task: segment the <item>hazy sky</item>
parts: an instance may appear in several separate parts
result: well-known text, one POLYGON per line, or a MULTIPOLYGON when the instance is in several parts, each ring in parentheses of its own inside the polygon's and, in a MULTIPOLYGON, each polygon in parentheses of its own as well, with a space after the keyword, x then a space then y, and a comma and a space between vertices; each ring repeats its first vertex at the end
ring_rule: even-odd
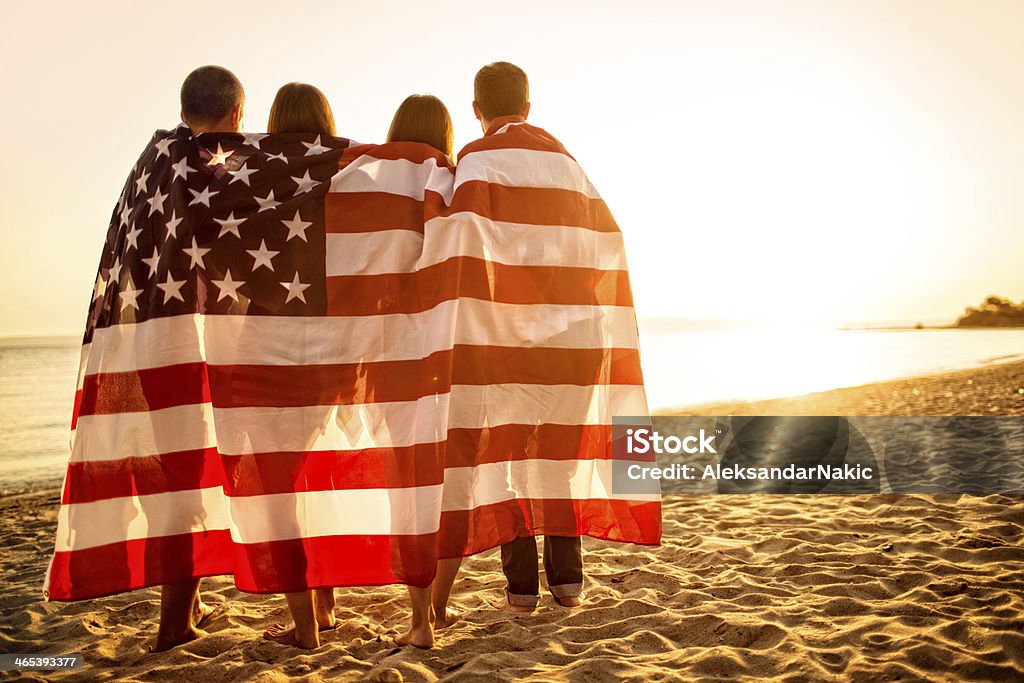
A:
POLYGON ((154 130, 177 124, 179 83, 195 66, 217 62, 234 70, 247 89, 246 130, 262 130, 275 89, 289 80, 311 81, 330 97, 341 134, 365 142, 381 141, 397 104, 411 92, 430 92, 444 99, 455 116, 457 147, 480 134, 470 109, 473 74, 482 64, 503 58, 521 65, 531 77, 532 121, 560 137, 602 191, 626 235, 638 312, 643 316, 810 319, 821 321, 948 320, 989 293, 1024 298, 1024 2, 722 2, 405 2, 233 3, 45 2, 5 3, 0 11, 5 98, 0 121, 7 135, 0 161, 0 335, 80 332, 109 215, 131 166, 154 130))

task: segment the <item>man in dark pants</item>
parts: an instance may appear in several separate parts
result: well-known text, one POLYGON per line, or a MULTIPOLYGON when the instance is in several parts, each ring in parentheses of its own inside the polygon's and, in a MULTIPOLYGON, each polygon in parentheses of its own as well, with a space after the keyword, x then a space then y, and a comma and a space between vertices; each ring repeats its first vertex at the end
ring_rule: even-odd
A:
MULTIPOLYGON (((477 73, 474 82, 474 112, 486 137, 496 134, 510 124, 515 125, 526 121, 530 107, 528 78, 521 68, 507 62, 497 62, 485 66, 477 73)), ((517 612, 532 612, 539 602, 538 550, 535 536, 521 536, 502 546, 502 565, 508 584, 504 609, 517 612)), ((544 549, 544 565, 548 587, 559 604, 567 607, 580 606, 583 575, 581 537, 545 536, 544 549)), ((501 175, 500 167, 495 174, 501 175)))
MULTIPOLYGON (((503 545, 501 549, 503 571, 508 582, 505 609, 515 612, 530 612, 535 609, 539 599, 539 585, 536 538, 532 536, 523 536, 503 545)), ((583 577, 583 567, 581 541, 579 537, 544 536, 544 566, 549 589, 559 604, 568 607, 580 605, 583 577)))

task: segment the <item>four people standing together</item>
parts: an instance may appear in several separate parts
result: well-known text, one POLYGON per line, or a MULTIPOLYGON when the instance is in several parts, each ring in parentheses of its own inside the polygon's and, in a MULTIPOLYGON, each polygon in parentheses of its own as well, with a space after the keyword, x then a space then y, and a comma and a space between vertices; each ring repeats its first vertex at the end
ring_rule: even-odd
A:
POLYGON ((161 584, 161 619, 154 651, 194 640, 212 610, 199 597, 199 577, 235 572, 236 557, 248 557, 246 580, 260 592, 285 592, 294 626, 273 625, 264 637, 301 648, 318 648, 320 632, 336 627, 334 586, 370 582, 407 583, 413 616, 397 644, 431 647, 436 629, 450 626, 460 615, 447 604, 463 557, 499 546, 507 585, 502 609, 529 613, 539 604, 538 535, 544 535, 544 567, 549 590, 560 606, 579 607, 583 596, 582 536, 653 545, 660 541, 660 501, 655 495, 617 496, 611 487, 612 416, 646 414, 635 321, 620 232, 596 190, 557 138, 531 125, 527 74, 509 62, 484 66, 475 76, 473 110, 484 135, 453 157, 453 125, 447 106, 432 95, 411 95, 396 110, 384 145, 354 146, 339 137, 328 98, 312 85, 291 82, 277 91, 265 134, 244 134, 246 148, 288 167, 266 197, 255 195, 251 155, 224 166, 223 134, 240 134, 245 90, 230 70, 204 66, 188 75, 181 89, 182 129, 157 135, 132 172, 111 226, 86 338, 76 432, 54 562, 48 576, 52 599, 75 599, 114 592, 87 560, 149 540, 139 577, 128 571, 121 589, 161 584), (176 236, 176 210, 153 228, 152 216, 165 214, 160 185, 177 192, 198 225, 210 225, 219 235, 182 249, 194 303, 187 303, 170 271, 148 296, 157 317, 137 317, 142 263, 153 278, 176 236), (210 455, 181 449, 182 436, 169 432, 162 451, 154 420, 132 431, 102 415, 142 409, 159 413, 177 381, 184 388, 200 380, 192 418, 210 455), (269 285, 283 303, 243 302, 261 268, 274 272, 274 257, 293 244, 314 247, 306 232, 319 212, 327 234, 327 279, 343 274, 319 310, 304 260, 324 259, 323 252, 297 252, 269 285), (226 260, 216 272, 205 259, 217 240, 241 238, 240 225, 280 206, 288 236, 278 245, 249 250, 248 290, 226 260), (196 377, 183 363, 155 367, 186 356, 189 348, 144 335, 155 323, 183 331, 203 372, 196 377), (362 550, 377 570, 347 574, 343 584, 324 565, 360 563, 361 557, 324 553, 334 540, 362 550), (210 197, 243 185, 246 217, 210 215, 210 197), (77 529, 127 520, 122 546, 90 540, 77 529), (259 146, 275 136, 299 150, 292 162, 259 146), (332 328, 315 318, 287 318, 299 303, 341 321, 332 328), (189 544, 187 563, 155 541, 163 538, 189 544), (161 232, 148 259, 138 255, 147 230, 161 232), (77 470, 123 482, 94 494, 95 481, 77 470), (205 465, 172 475, 190 458, 224 466, 222 474, 205 465), (109 369, 137 366, 138 389, 109 369), (227 551, 210 539, 211 528, 237 546, 227 551), (316 520, 339 512, 364 519, 353 528, 346 519, 316 520), (167 513, 170 493, 189 508, 167 513), (187 184, 202 159, 199 190, 187 184), (136 334, 138 359, 121 336, 136 334), (329 365, 324 353, 358 362, 329 365), (330 329, 363 332, 323 339, 330 329), (85 503, 108 499, 107 512, 85 503), (163 180, 152 190, 149 171, 163 180), (252 584, 253 571, 270 578, 252 584))

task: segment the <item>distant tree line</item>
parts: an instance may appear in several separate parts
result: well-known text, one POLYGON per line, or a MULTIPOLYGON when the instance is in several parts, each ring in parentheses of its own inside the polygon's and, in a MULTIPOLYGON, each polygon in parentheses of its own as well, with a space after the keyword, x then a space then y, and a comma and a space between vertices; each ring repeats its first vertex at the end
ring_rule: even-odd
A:
POLYGON ((990 296, 978 307, 967 307, 964 315, 957 320, 956 327, 1024 327, 1024 302, 1018 305, 1007 299, 995 296, 990 296))

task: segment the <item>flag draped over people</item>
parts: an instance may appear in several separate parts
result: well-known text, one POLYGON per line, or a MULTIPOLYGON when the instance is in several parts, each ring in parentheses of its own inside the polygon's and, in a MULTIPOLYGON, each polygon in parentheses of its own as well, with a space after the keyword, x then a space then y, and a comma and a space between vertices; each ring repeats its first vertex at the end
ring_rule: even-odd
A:
POLYGON ((618 228, 574 161, 539 129, 521 128, 503 148, 484 145, 466 151, 457 176, 446 157, 422 143, 355 145, 344 139, 297 134, 193 134, 185 126, 157 133, 132 171, 111 219, 87 322, 55 550, 45 586, 50 600, 74 600, 208 575, 232 574, 240 590, 281 593, 315 587, 401 583, 422 586, 432 581, 437 559, 482 551, 522 534, 558 533, 650 544, 660 539, 660 503, 649 495, 618 496, 610 490, 611 416, 645 413, 634 317, 618 228), (507 156, 510 176, 485 177, 472 162, 492 153, 507 156))

